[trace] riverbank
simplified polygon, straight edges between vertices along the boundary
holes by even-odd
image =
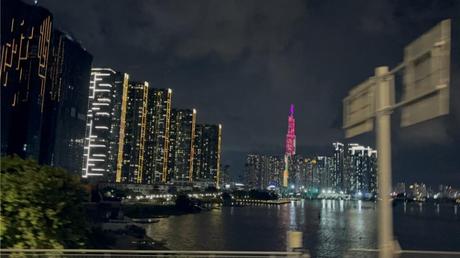
[[[139,219],[158,218],[162,218],[170,216],[175,216],[193,213],[197,213],[206,210],[202,207],[193,207],[188,209],[180,208],[175,205],[159,205],[143,203],[139,203],[135,204],[122,204],[121,208],[123,215],[132,219]]]
[[[106,249],[129,250],[167,250],[165,243],[162,241],[155,240],[147,235],[145,227],[139,224],[123,222],[108,222],[106,223],[102,223],[95,225],[91,228],[91,233],[89,236],[89,241],[91,244],[90,248],[97,249]]]
[[[242,206],[261,205],[273,205],[290,204],[288,203],[299,201],[300,199],[287,198],[270,200],[249,199],[243,199],[232,199],[231,201],[231,205],[228,206]]]

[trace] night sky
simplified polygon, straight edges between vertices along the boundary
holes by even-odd
[[[352,87],[372,75],[374,67],[381,65],[393,67],[402,61],[404,46],[443,19],[452,17],[456,22],[460,17],[460,1],[451,0],[427,1],[357,1],[327,0],[305,1],[286,0],[194,1],[115,0],[105,1],[82,0],[77,1],[40,0],[39,4],[47,8],[54,14],[55,26],[74,35],[94,57],[93,67],[110,67],[130,74],[131,78],[149,81],[153,87],[173,88],[173,107],[198,109],[198,122],[223,123],[223,164],[229,164],[235,177],[242,173],[245,157],[248,152],[283,154],[289,104],[295,104],[297,128],[297,153],[309,155],[327,155],[332,153],[332,141],[343,141],[342,120],[342,99]],[[441,183],[449,183],[460,188],[460,97],[453,101],[451,115],[414,127],[399,129],[396,113],[394,120],[393,172],[395,181],[422,181],[434,186]],[[373,133],[350,140],[375,147]],[[453,70],[459,75],[458,63]],[[451,87],[460,88],[458,84]]]

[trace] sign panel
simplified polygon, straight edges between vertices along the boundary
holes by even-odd
[[[408,126],[449,113],[449,91],[450,69],[451,33],[451,20],[444,20],[427,32],[411,43],[405,48],[404,59],[405,68],[403,82],[404,83],[403,90],[402,103],[401,126]]]
[[[345,132],[345,137],[348,138],[373,130],[373,119],[375,112],[375,82],[373,78],[369,78],[368,80],[362,83],[350,90],[349,94],[343,101],[343,127],[346,131]]]

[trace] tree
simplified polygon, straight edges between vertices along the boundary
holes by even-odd
[[[64,169],[38,165],[35,161],[22,159],[14,155],[14,157],[1,157],[0,198],[1,203],[0,228],[0,236],[1,248],[76,248],[84,246],[86,229],[83,203],[86,198],[84,190],[78,178],[67,173]]]

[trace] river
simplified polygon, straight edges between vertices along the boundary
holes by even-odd
[[[147,226],[147,234],[154,239],[166,242],[168,248],[174,250],[234,250],[257,251],[286,251],[286,231],[291,230],[298,230],[303,232],[305,248],[309,250],[313,257],[341,257],[349,248],[377,248],[376,204],[372,202],[356,201],[322,200],[303,200],[289,204],[273,206],[267,206],[223,207],[219,209],[193,214],[163,218],[158,222]],[[460,251],[460,207],[456,207],[452,204],[416,203],[410,203],[405,206],[401,203],[394,208],[394,223],[395,235],[400,244],[402,249]]]

